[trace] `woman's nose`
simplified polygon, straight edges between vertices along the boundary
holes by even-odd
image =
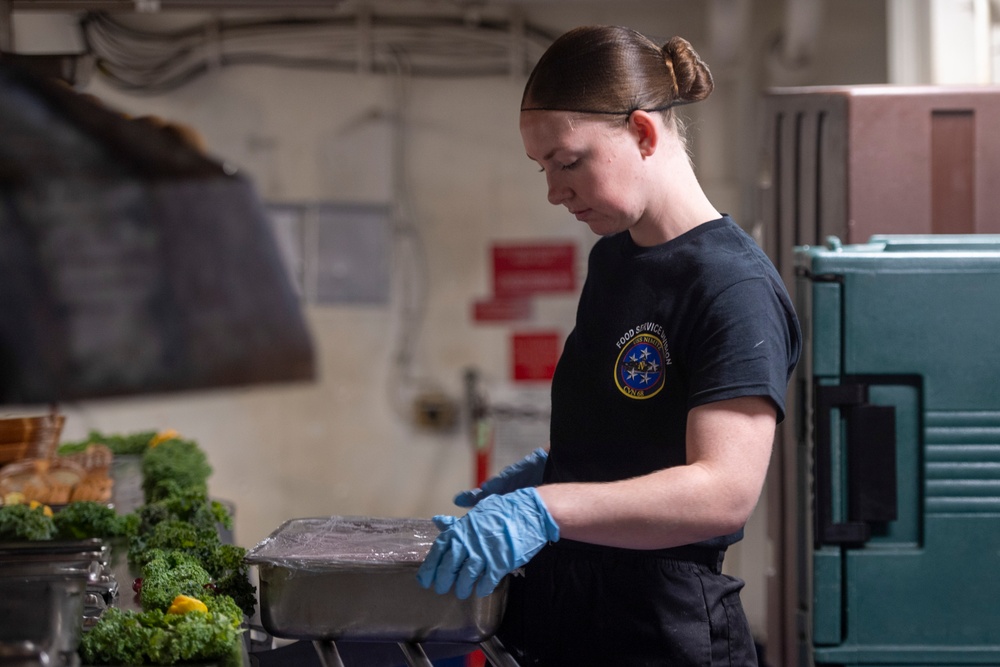
[[[554,205],[559,205],[571,197],[571,190],[556,177],[548,176],[548,201]]]

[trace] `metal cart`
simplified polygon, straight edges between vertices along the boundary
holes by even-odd
[[[519,667],[515,660],[496,637],[491,637],[477,644],[494,667]],[[420,642],[400,641],[398,645],[403,654],[406,664],[410,667],[433,667],[432,662]],[[347,667],[341,658],[335,640],[314,640],[313,642],[323,667]]]

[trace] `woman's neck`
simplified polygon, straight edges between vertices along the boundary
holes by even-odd
[[[657,188],[644,217],[630,229],[633,241],[638,245],[647,247],[664,243],[685,233],[703,223],[720,218],[721,214],[710,201],[697,180],[692,169],[685,156],[682,165],[677,164],[662,181],[663,185]]]

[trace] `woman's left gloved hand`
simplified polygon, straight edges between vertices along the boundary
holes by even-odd
[[[495,476],[484,482],[480,488],[462,491],[455,496],[454,503],[460,507],[472,507],[482,499],[489,496],[508,493],[520,489],[541,484],[548,455],[544,449],[538,448],[519,461],[506,467]]]
[[[425,588],[433,587],[438,594],[446,593],[454,586],[456,596],[461,599],[467,599],[474,590],[479,597],[490,595],[504,576],[525,564],[548,543],[559,540],[559,528],[545,506],[536,489],[532,487],[518,490],[511,493],[484,498],[463,517],[435,516],[434,521],[442,532],[436,539],[417,573],[418,583]]]

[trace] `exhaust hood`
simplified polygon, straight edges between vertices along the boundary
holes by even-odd
[[[167,129],[128,119],[64,85],[37,77],[0,60],[0,404],[29,404],[313,379],[313,348],[301,308],[283,266],[262,205],[250,180],[208,157]]]

